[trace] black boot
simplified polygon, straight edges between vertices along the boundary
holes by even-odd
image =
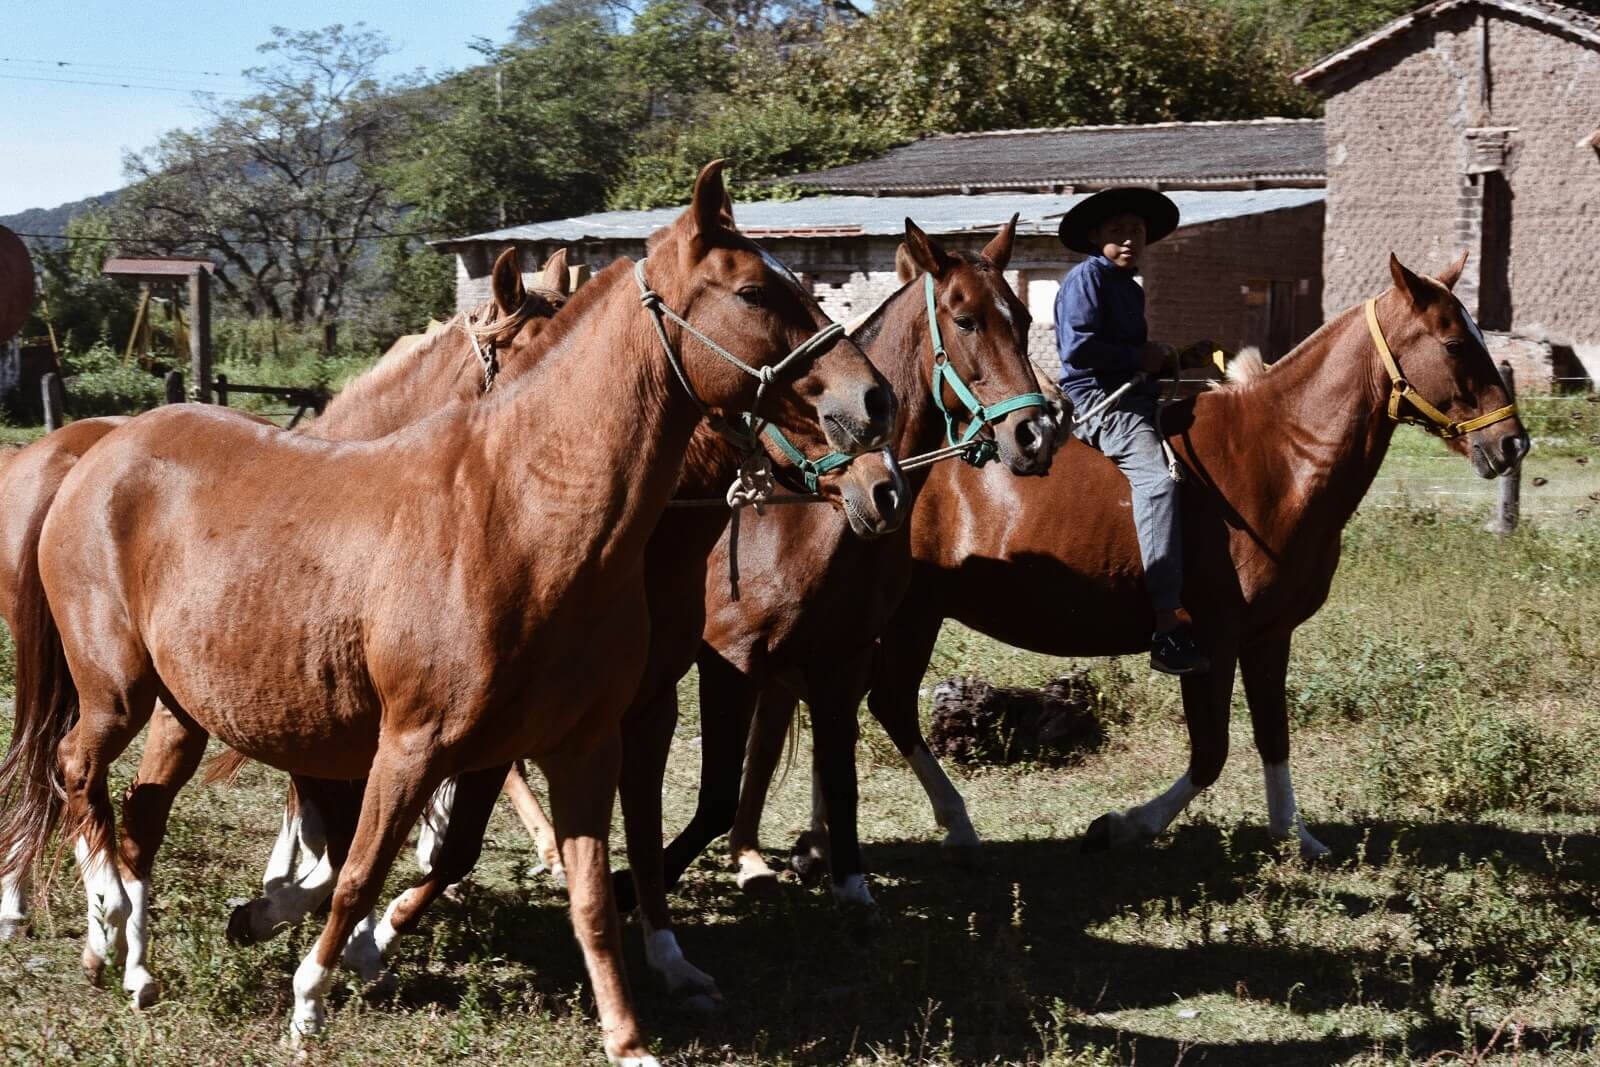
[[[1172,630],[1153,635],[1150,663],[1153,670],[1173,675],[1181,675],[1209,672],[1210,662],[1195,644],[1192,627],[1186,623],[1181,623]]]

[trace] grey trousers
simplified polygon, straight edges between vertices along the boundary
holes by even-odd
[[[1127,396],[1112,410],[1073,428],[1076,437],[1107,455],[1128,479],[1132,492],[1133,515],[1150,597],[1157,612],[1179,608],[1183,581],[1179,485],[1170,478],[1166,460],[1155,426],[1157,400],[1146,396]],[[1076,407],[1086,411],[1106,395],[1098,390]]]

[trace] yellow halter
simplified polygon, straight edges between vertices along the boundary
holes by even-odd
[[[1378,323],[1375,308],[1376,297],[1365,302],[1366,319],[1381,361],[1391,380],[1391,388],[1387,408],[1388,415],[1392,420],[1419,426],[1445,439],[1451,439],[1514,416],[1518,413],[1514,402],[1492,411],[1457,424],[1418,394],[1408,381],[1403,377]],[[1408,402],[1422,417],[1401,413],[1401,402]]]

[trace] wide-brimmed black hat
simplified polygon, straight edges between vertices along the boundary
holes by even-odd
[[[1146,243],[1155,243],[1176,230],[1179,220],[1179,208],[1169,197],[1151,188],[1129,186],[1112,188],[1100,191],[1078,203],[1063,217],[1059,231],[1060,240],[1070,250],[1090,255],[1102,251],[1089,240],[1089,231],[1103,220],[1124,213],[1136,214],[1146,220]]]

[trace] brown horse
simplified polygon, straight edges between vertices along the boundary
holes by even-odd
[[[34,753],[60,747],[60,769],[19,789],[18,767],[49,770],[42,757],[11,764],[0,785],[15,804],[0,839],[9,869],[38,855],[64,801],[84,874],[104,903],[88,946],[97,966],[130,910],[146,892],[150,857],[129,837],[116,857],[105,769],[149,717],[158,695],[189,730],[213,733],[249,756],[304,776],[368,779],[359,820],[322,935],[296,974],[292,1035],[319,1030],[333,965],[433,789],[446,778],[531,754],[544,768],[569,879],[574,923],[594,984],[609,1057],[648,1063],[622,975],[605,856],[611,804],[620,762],[618,723],[642,671],[649,626],[642,573],[644,543],[674,487],[691,434],[702,415],[751,409],[787,428],[817,422],[846,454],[877,447],[892,431],[894,408],[885,384],[854,345],[820,323],[817,308],[728,223],[719,165],[702,173],[689,211],[651,242],[649,263],[617,263],[577,296],[542,363],[496,399],[455,407],[376,443],[328,443],[282,434],[212,409],[179,405],[140,416],[99,443],[69,473],[43,525],[35,578],[26,557],[18,601],[18,717]],[[677,308],[687,325],[653,334],[645,311]],[[711,337],[746,354],[739,363],[707,341]]]
[[[516,267],[515,253],[508,250],[497,262],[492,275],[495,297],[469,314],[457,315],[445,328],[385,360],[342,391],[323,415],[301,427],[299,432],[323,439],[368,439],[383,436],[456,400],[470,399],[484,391],[485,367],[477,352],[493,353],[521,331],[531,340],[568,297],[567,253],[559,250],[544,267],[539,286],[526,291]],[[0,615],[16,632],[15,597],[24,558],[36,552],[40,527],[63,479],[85,452],[128,418],[104,417],[76,421],[11,454],[0,468]],[[192,774],[200,752],[183,747],[187,734],[158,706],[137,778],[145,795],[170,797]],[[27,922],[27,872],[24,868],[0,881],[0,941],[22,929]],[[153,803],[139,806],[141,817],[151,820],[147,833],[158,843],[163,835],[168,809]],[[528,346],[519,346],[507,358],[519,356]],[[474,346],[469,330],[480,338]],[[140,989],[154,990],[134,979]]]
[[[685,960],[671,928],[661,864],[661,790],[667,752],[677,716],[676,682],[696,659],[706,603],[723,610],[734,568],[727,549],[738,538],[737,579],[751,619],[768,629],[776,656],[803,656],[824,632],[834,635],[819,654],[861,652],[849,643],[870,642],[894,595],[891,584],[905,579],[909,546],[902,536],[867,542],[850,538],[847,523],[822,509],[793,507],[740,516],[734,527],[721,515],[698,508],[667,512],[649,543],[646,568],[653,627],[647,678],[624,722],[623,806],[634,884],[619,882],[618,891],[640,902],[647,959],[673,992],[714,1000],[719,996],[714,981]],[[907,219],[907,244],[927,267],[949,363],[991,409],[1035,387],[1025,348],[1027,313],[1002,279],[1014,232],[1008,224],[980,256],[949,255]],[[893,383],[902,411],[899,451],[920,453],[942,443],[947,427],[932,396],[949,383],[935,377],[934,339],[923,285],[909,286],[887,302],[860,336],[869,356]],[[489,773],[475,782],[463,779],[438,818],[448,826],[430,856],[434,882],[464,878],[474,861],[497,783]],[[984,430],[1009,468],[1020,473],[1042,470],[1048,462],[1054,427],[1031,402],[990,420]],[[396,931],[415,923],[426,901],[420,887],[398,897],[375,934],[380,954]],[[316,844],[334,853],[346,816],[328,809],[341,803],[325,791],[316,804]],[[280,914],[315,903],[291,888],[285,905],[251,902]],[[961,410],[955,391],[939,398],[950,410]],[[317,848],[301,849],[303,863],[318,864]],[[278,852],[292,852],[298,845],[280,837]],[[705,555],[721,542],[709,571]],[[528,816],[539,819],[530,794]]]
[[[1434,279],[1417,276],[1390,256],[1393,289],[1338,316],[1270,368],[1166,409],[1162,424],[1184,465],[1185,601],[1207,640],[1212,672],[1181,680],[1191,748],[1189,768],[1168,791],[1147,803],[1096,819],[1082,843],[1088,851],[1149,840],[1163,831],[1193,798],[1216,780],[1225,762],[1235,666],[1241,671],[1265,778],[1269,830],[1275,838],[1295,837],[1307,856],[1327,853],[1298,815],[1290,777],[1286,677],[1292,633],[1324,604],[1339,560],[1341,533],[1382,464],[1397,420],[1416,422],[1439,435],[1484,478],[1499,476],[1518,464],[1530,445],[1474,322],[1450,291],[1465,265],[1465,255]],[[926,746],[918,720],[918,691],[942,623],[948,617],[1019,648],[1059,656],[1110,656],[1143,652],[1153,629],[1124,480],[1097,451],[1074,441],[1061,450],[1049,479],[1018,482],[952,466],[936,473],[919,496],[911,531],[917,559],[912,587],[883,637],[868,706],[921,778],[949,847],[976,848],[978,841],[960,796]],[[771,760],[751,770],[741,821],[754,828],[772,771]],[[771,749],[788,724],[777,717],[762,723],[751,750]]]

